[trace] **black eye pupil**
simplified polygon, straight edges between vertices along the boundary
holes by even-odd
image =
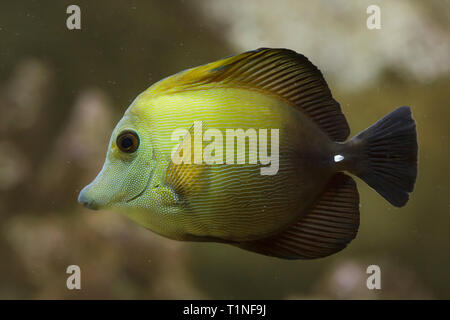
[[[139,138],[137,134],[133,132],[129,131],[123,131],[117,138],[116,143],[119,148],[122,152],[131,153],[135,152],[137,149],[139,145]]]
[[[124,137],[121,142],[121,144],[122,148],[126,149],[130,148],[133,144],[133,140],[129,137]]]

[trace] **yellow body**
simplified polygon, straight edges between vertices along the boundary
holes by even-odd
[[[122,209],[128,216],[153,231],[175,239],[193,239],[197,237],[206,237],[236,241],[255,239],[275,234],[296,220],[304,209],[311,205],[311,201],[321,190],[331,172],[324,171],[313,158],[321,155],[308,147],[312,145],[322,146],[329,139],[318,130],[313,123],[299,112],[278,99],[255,91],[236,88],[214,88],[154,96],[152,87],[136,99],[124,116],[130,114],[139,119],[139,124],[148,132],[149,142],[153,147],[153,153],[157,154],[156,171],[148,187],[152,190],[138,201],[147,201],[150,209],[144,212],[128,206]],[[280,128],[280,170],[275,176],[261,176],[260,166],[247,164],[239,165],[212,165],[204,168],[207,181],[206,187],[189,197],[189,206],[179,206],[176,202],[178,198],[174,190],[164,185],[164,175],[170,161],[171,150],[179,143],[171,140],[171,134],[177,128],[190,128],[195,121],[202,121],[204,127],[218,129],[224,132],[228,128]],[[302,157],[305,162],[312,161],[309,170],[300,175]],[[311,133],[318,135],[311,142]],[[308,143],[301,143],[301,138],[308,139]],[[301,145],[306,148],[302,155]],[[320,182],[311,184],[311,180]]]
[[[354,180],[341,172],[348,171],[360,177],[394,205],[401,206],[407,202],[417,174],[417,141],[414,121],[408,107],[399,108],[347,142],[349,127],[338,103],[334,99],[321,73],[306,57],[291,50],[261,48],[179,73],[155,84],[137,97],[113,131],[104,165],[97,178],[80,192],[79,201],[91,209],[115,208],[145,227],[169,238],[183,240],[224,242],[258,253],[288,259],[324,257],[343,249],[356,235],[359,224],[359,197]],[[228,137],[228,131],[243,133],[240,137]]]
[[[310,239],[311,231],[303,231],[303,225],[297,226],[302,219],[307,226],[319,223],[318,230],[330,228],[322,225],[328,210],[316,206],[320,196],[333,197],[337,186],[353,188],[352,182],[342,176],[329,180],[344,166],[338,166],[332,161],[336,151],[341,149],[340,141],[344,141],[350,131],[337,102],[333,99],[321,74],[305,57],[284,49],[262,49],[245,53],[182,72],[158,82],[138,96],[125,113],[112,134],[104,166],[96,179],[82,190],[78,200],[91,209],[116,208],[143,226],[159,234],[178,240],[211,241],[231,243],[246,249],[271,255],[291,257],[324,255],[343,247],[353,236],[358,219],[348,216],[341,226],[349,225],[345,232],[338,230],[337,239],[345,236],[347,240],[329,244],[329,239],[323,242],[324,249],[295,251],[315,242]],[[191,133],[194,133],[194,153],[197,138],[196,123],[200,123],[204,130],[212,129],[226,136],[227,130],[268,130],[267,152],[276,155],[276,170],[269,175],[262,173],[267,163],[249,161],[254,152],[249,145],[240,150],[240,155],[245,152],[244,163],[176,163],[172,155],[181,149],[185,158],[184,146],[191,146]],[[301,234],[295,249],[283,249],[286,243],[285,235]],[[231,147],[238,153],[238,146],[224,141],[217,142],[214,135],[214,142],[226,149]],[[281,235],[280,242],[274,248],[266,245],[267,239]],[[174,132],[181,129],[188,133],[181,140],[173,139]],[[213,142],[201,134],[200,149]],[[312,221],[309,216],[315,204],[318,212]],[[356,207],[354,200],[349,206],[338,211]],[[278,141],[277,154],[271,144]],[[324,235],[330,231],[312,231]],[[261,148],[261,135],[257,146]],[[338,208],[346,203],[336,203]],[[278,134],[272,137],[272,130]]]

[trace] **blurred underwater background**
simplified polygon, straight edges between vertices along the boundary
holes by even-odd
[[[450,299],[450,167],[449,163],[450,77],[450,1],[342,1],[250,0],[141,1],[113,2],[101,1],[3,1],[0,6],[0,298],[5,299],[406,299]],[[115,212],[91,212],[77,203],[78,191],[95,177],[103,163],[110,134],[125,110],[138,94],[160,79],[182,70],[258,47],[286,47],[304,54],[322,71],[334,96],[340,103],[354,135],[401,105],[410,105],[417,124],[419,144],[419,173],[415,189],[406,207],[396,209],[356,177],[361,203],[361,224],[357,238],[344,251],[320,260],[287,261],[266,257],[221,244],[176,242],[154,234]],[[71,264],[80,265],[82,290],[68,290],[66,268]],[[66,7],[75,3],[81,7],[81,30],[68,30]],[[381,7],[381,30],[368,30],[366,9],[371,3]],[[374,264],[381,267],[381,290],[368,290],[366,268]]]

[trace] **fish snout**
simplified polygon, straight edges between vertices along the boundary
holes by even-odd
[[[99,208],[99,204],[93,199],[86,194],[86,189],[83,189],[80,193],[78,197],[78,202],[87,208],[94,210],[98,210]]]

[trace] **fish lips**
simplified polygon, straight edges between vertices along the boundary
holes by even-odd
[[[87,190],[89,186],[89,185],[84,188],[81,191],[78,196],[78,202],[84,206],[85,207],[92,210],[98,210],[100,209],[100,205],[93,199],[86,193],[88,193]]]
[[[155,170],[153,168],[147,173],[149,174],[143,176],[143,181],[144,183],[142,189],[134,195],[130,197],[126,191],[123,184],[118,183],[114,183],[111,181],[105,181],[105,177],[108,177],[108,173],[103,169],[95,179],[88,185],[82,189],[78,196],[78,202],[87,208],[93,210],[99,210],[108,206],[113,203],[118,204],[122,202],[127,205],[132,202],[143,196],[150,186]],[[111,188],[106,187],[112,185],[116,186],[116,192],[112,192]],[[111,193],[105,191],[109,190]]]
[[[108,179],[111,175],[109,170],[108,170],[105,165],[95,179],[89,184],[82,189],[78,196],[78,202],[87,208],[94,210],[98,210],[103,208],[110,204],[114,199],[121,188],[116,188],[119,190],[114,190],[112,186],[118,186],[118,182]]]

